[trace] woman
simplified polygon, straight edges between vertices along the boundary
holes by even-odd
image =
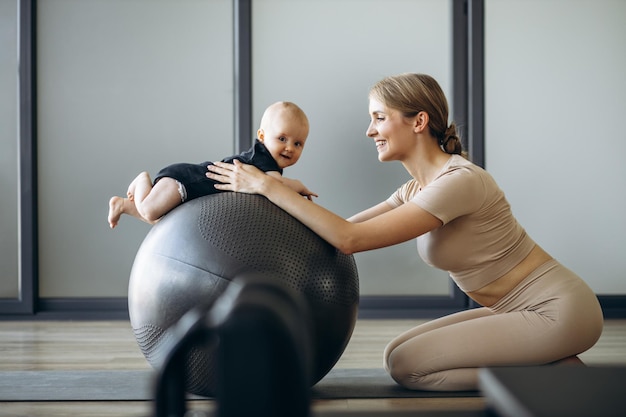
[[[218,189],[261,194],[302,222],[344,253],[352,253],[390,246],[416,238],[420,256],[429,264],[447,271],[461,290],[483,307],[464,311],[427,322],[400,335],[390,342],[384,351],[384,366],[396,382],[410,389],[435,390],[478,390],[478,368],[487,366],[547,364],[573,357],[594,345],[602,332],[603,316],[596,295],[579,277],[556,261],[530,238],[514,217],[503,193],[489,174],[463,157],[462,147],[454,123],[448,125],[448,104],[440,86],[432,77],[421,74],[402,74],[383,79],[371,88],[369,99],[370,124],[366,135],[374,140],[380,161],[400,161],[412,178],[385,201],[346,220],[311,202],[253,167],[238,163],[211,167],[208,176],[223,183]]]

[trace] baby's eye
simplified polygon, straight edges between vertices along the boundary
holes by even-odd
[[[279,136],[279,140],[282,142],[285,142],[287,139],[285,137],[281,136],[280,138]]]

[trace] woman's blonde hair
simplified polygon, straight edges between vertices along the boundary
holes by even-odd
[[[427,113],[429,117],[429,126],[430,132],[437,140],[439,145],[446,153],[466,156],[454,122],[448,124],[449,113],[447,100],[440,86],[434,78],[426,74],[410,73],[406,73],[387,77],[376,83],[370,90],[370,96],[384,104],[386,107],[400,111],[406,117],[413,117],[422,111]]]

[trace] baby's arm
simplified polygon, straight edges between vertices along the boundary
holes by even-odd
[[[303,184],[298,180],[283,177],[281,174],[275,171],[268,171],[267,174],[277,179],[290,188],[296,192],[307,197],[310,201],[314,197],[318,197],[318,195],[310,190]]]

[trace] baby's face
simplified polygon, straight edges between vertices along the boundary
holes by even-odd
[[[283,169],[295,164],[299,159],[302,153],[308,134],[308,125],[304,124],[298,119],[286,117],[281,117],[275,119],[263,132],[263,137],[259,138],[264,144],[280,168]]]

